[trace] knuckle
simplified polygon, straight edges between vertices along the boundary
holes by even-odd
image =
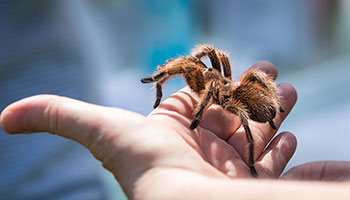
[[[59,133],[60,129],[59,124],[60,109],[60,105],[62,102],[64,98],[65,97],[57,96],[56,97],[51,100],[50,100],[45,109],[44,114],[44,120],[46,128],[49,132],[55,134]]]

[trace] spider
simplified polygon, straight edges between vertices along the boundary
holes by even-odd
[[[241,123],[244,128],[246,134],[246,138],[249,145],[249,154],[248,163],[252,177],[258,177],[254,162],[254,141],[248,123],[248,119],[263,123],[268,122],[272,129],[277,129],[273,120],[278,112],[284,112],[278,96],[278,90],[273,79],[264,72],[257,69],[250,69],[243,75],[243,79],[239,85],[235,85],[232,79],[231,70],[231,66],[229,61],[228,54],[224,51],[219,50],[207,44],[195,46],[190,56],[183,56],[178,58],[167,60],[166,64],[157,66],[157,71],[150,77],[141,79],[141,83],[149,83],[154,82],[156,90],[156,100],[154,104],[154,109],[159,105],[162,97],[162,85],[170,78],[176,75],[182,75],[191,89],[200,96],[200,102],[196,107],[194,113],[194,118],[189,128],[195,129],[199,124],[206,107],[211,103],[218,104],[226,111],[239,116]],[[212,67],[208,67],[201,59],[205,56],[209,57]]]

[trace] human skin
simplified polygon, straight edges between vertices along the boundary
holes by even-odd
[[[10,134],[21,133],[48,132],[76,141],[88,148],[95,157],[102,162],[103,166],[114,174],[127,196],[131,199],[287,199],[303,198],[314,199],[350,199],[350,184],[346,181],[350,179],[350,166],[348,162],[323,162],[311,163],[295,167],[281,177],[283,170],[296,149],[296,140],[294,135],[288,132],[283,132],[275,136],[276,131],[271,128],[268,123],[249,122],[255,143],[256,168],[259,175],[258,179],[252,178],[247,164],[248,156],[248,148],[244,131],[237,116],[227,113],[220,107],[212,104],[205,113],[198,127],[194,130],[188,129],[193,117],[194,104],[198,103],[199,97],[192,93],[188,88],[184,88],[168,98],[146,117],[124,109],[99,106],[64,97],[52,95],[40,95],[26,98],[9,105],[1,114],[0,121],[2,128]],[[278,128],[296,103],[297,95],[295,90],[290,84],[279,84],[282,105],[286,111],[278,114],[274,120]],[[270,62],[260,62],[252,66],[263,70],[275,78],[278,74],[276,69]]]

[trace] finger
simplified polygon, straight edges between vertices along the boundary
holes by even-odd
[[[276,79],[278,75],[278,71],[276,67],[271,63],[267,61],[261,61],[259,62],[258,62],[251,67],[252,68],[259,69],[263,71],[267,74],[272,78],[275,80]]]
[[[131,123],[129,119],[133,118],[133,124],[141,121],[142,117],[134,113],[119,109],[112,109],[100,106],[94,105],[64,97],[52,95],[40,95],[26,98],[12,104],[5,108],[1,114],[0,121],[2,127],[6,132],[11,133],[50,132],[74,140],[88,147],[99,139],[102,143],[112,137],[106,134],[101,134],[100,131],[102,124],[104,129],[115,130],[115,134],[122,134],[122,132],[127,131],[130,124]]]
[[[277,128],[278,129],[286,118],[294,106],[297,100],[297,93],[295,89],[292,85],[284,83],[278,86],[278,87],[280,91],[280,98],[281,104],[285,111],[283,112],[278,112],[276,116],[273,120]],[[274,136],[276,134],[276,130],[273,130],[269,124],[270,123],[266,123],[262,124],[257,122],[252,122],[251,125],[257,127],[260,131],[260,135],[257,137],[261,140],[260,147],[258,143],[257,148],[258,152],[262,152],[263,150],[270,141]]]
[[[288,132],[281,133],[273,139],[267,148],[263,153],[257,160],[256,165],[264,171],[264,173],[261,173],[261,176],[265,176],[269,178],[277,178],[280,176],[288,162],[290,160],[296,149],[297,144],[296,137],[292,134]]]
[[[281,104],[285,111],[283,112],[279,112],[274,120],[275,123],[278,128],[284,120],[288,115],[294,106],[298,98],[296,89],[291,85],[286,83],[281,83],[283,84],[279,84],[278,86],[280,93],[279,95],[280,97]]]
[[[278,129],[286,118],[294,106],[297,100],[297,93],[295,89],[292,85],[284,83],[278,86],[278,87],[280,91],[280,96],[281,104],[285,111],[283,112],[278,112],[276,116],[273,120],[277,128]],[[270,123],[266,123],[250,122],[251,126],[256,127],[259,131],[260,135],[258,137],[261,141],[261,146],[257,145],[257,149],[258,149],[260,153],[266,146],[270,141],[272,139],[276,132],[276,130],[273,130],[269,124]]]
[[[50,132],[76,141],[87,147],[97,159],[101,161],[104,167],[113,173],[123,188],[126,193],[130,195],[134,184],[144,172],[154,166],[154,160],[162,156],[167,158],[167,152],[163,149],[163,145],[169,149],[175,137],[166,140],[169,136],[161,138],[155,137],[156,131],[145,132],[155,125],[155,124],[145,122],[145,117],[129,111],[115,108],[109,108],[90,104],[68,98],[51,95],[40,95],[23,99],[8,106],[2,113],[0,117],[0,122],[3,129],[9,133],[34,132]],[[179,149],[175,144],[172,149]],[[170,151],[173,153],[177,151]]]
[[[276,79],[278,75],[278,71],[276,67],[270,62],[266,61],[260,61],[250,67],[247,71],[252,68],[261,70],[265,72],[267,74],[274,80]],[[245,76],[240,76],[238,80],[238,82],[241,82],[244,77]]]
[[[350,162],[340,161],[320,161],[316,162],[312,162],[304,164],[294,167],[287,172],[282,176],[283,179],[296,180],[301,180],[324,181],[349,181],[350,179]]]

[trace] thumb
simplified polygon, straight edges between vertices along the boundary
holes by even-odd
[[[104,167],[113,173],[120,183],[126,193],[130,195],[135,181],[142,171],[147,167],[145,159],[135,159],[135,151],[132,152],[135,135],[130,134],[134,128],[139,126],[145,122],[145,117],[130,111],[116,108],[111,108],[95,105],[64,97],[52,95],[39,95],[26,98],[16,102],[5,108],[1,114],[0,119],[0,124],[5,131],[12,134],[18,133],[49,132],[55,134],[74,140],[87,147],[96,158],[101,161]]]
[[[111,108],[95,105],[64,97],[53,95],[38,95],[23,99],[12,104],[5,108],[1,114],[0,119],[0,123],[5,132],[12,133],[48,132],[62,136],[77,141],[92,150],[90,146],[97,142],[103,144],[110,141],[111,137],[116,137],[126,132],[137,123],[142,121],[144,117],[138,114],[128,111],[116,108]],[[109,130],[113,130],[113,134]]]

